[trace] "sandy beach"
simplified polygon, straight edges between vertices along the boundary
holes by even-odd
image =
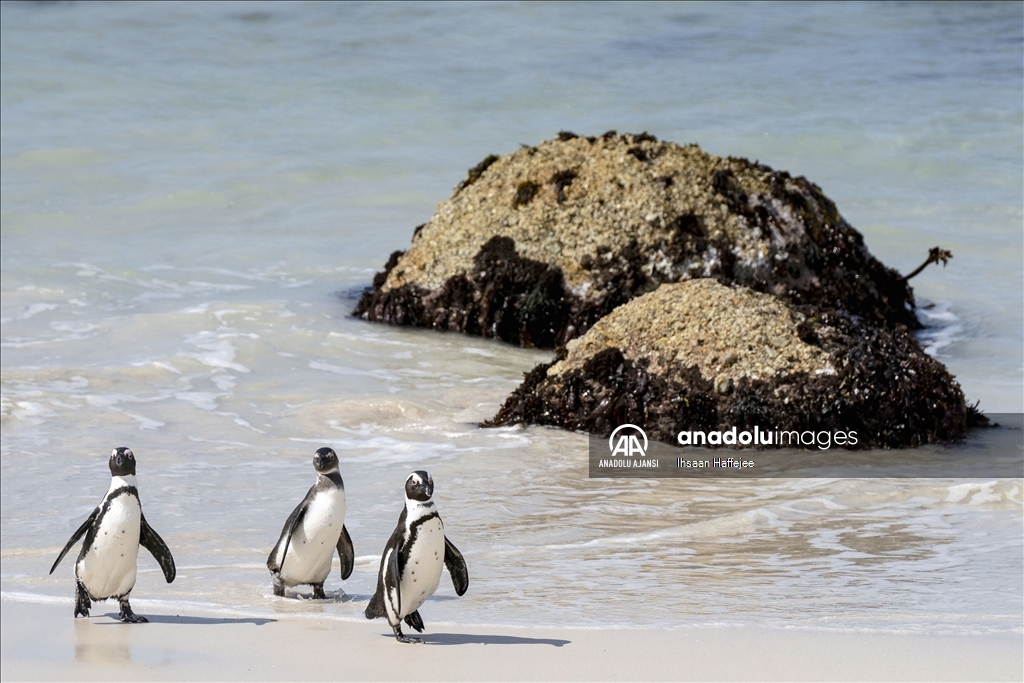
[[[963,636],[859,634],[749,628],[704,628],[669,631],[484,627],[437,624],[423,635],[424,645],[397,644],[384,622],[358,623],[289,616],[275,620],[217,615],[148,613],[150,624],[133,626],[117,623],[111,604],[99,603],[90,619],[71,619],[70,605],[33,604],[4,599],[2,603],[3,680],[667,680],[930,680],[934,681],[1019,680],[1024,676],[1024,644],[1019,635]]]

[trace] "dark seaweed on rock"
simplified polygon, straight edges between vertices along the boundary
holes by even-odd
[[[609,348],[593,356],[579,372],[571,372],[556,383],[547,381],[546,371],[558,360],[539,365],[526,375],[524,381],[509,398],[495,417],[480,426],[489,427],[521,423],[546,425],[607,436],[619,424],[642,424],[650,437],[673,442],[678,431],[686,429],[712,429],[717,422],[717,407],[710,382],[703,379],[695,367],[678,364],[672,373],[657,375],[649,373],[645,361],[634,362],[625,358],[618,348]]]
[[[533,181],[526,180],[519,184],[512,204],[513,208],[517,208],[529,204],[532,200],[541,186]]]
[[[476,182],[481,176],[493,163],[500,158],[496,155],[491,154],[475,166],[468,170],[466,179],[460,182],[455,189],[456,194],[462,190]]]
[[[565,170],[554,173],[549,182],[554,186],[557,193],[557,202],[560,204],[566,200],[565,188],[567,188],[577,176],[576,172],[572,170]]]
[[[968,429],[988,422],[973,406],[966,405],[961,389],[941,364],[925,354],[905,326],[892,331],[867,324],[853,315],[838,313],[807,319],[799,327],[800,339],[824,351],[836,367],[834,372],[789,371],[759,378],[746,376],[720,384],[702,375],[699,368],[678,360],[661,364],[655,373],[650,358],[630,360],[620,349],[612,345],[594,353],[584,363],[555,368],[569,355],[566,348],[559,349],[555,360],[533,369],[485,427],[519,424],[547,425],[606,436],[619,424],[639,424],[651,439],[674,444],[678,433],[684,430],[752,430],[756,424],[763,430],[856,430],[860,448],[898,448],[961,440]],[[637,334],[662,335],[665,330],[637,330]]]
[[[825,196],[817,185],[802,177],[793,178],[788,173],[742,159],[729,158],[733,161],[757,168],[769,175],[771,195],[752,197],[744,193],[729,170],[716,170],[711,177],[711,185],[735,214],[743,216],[749,228],[770,232],[783,221],[772,199],[796,212],[807,233],[798,236],[791,253],[803,255],[802,264],[798,258],[779,259],[769,277],[749,276],[724,268],[725,279],[761,291],[772,293],[794,304],[810,304],[826,310],[845,310],[890,328],[901,324],[913,330],[921,327],[914,311],[913,294],[905,279],[896,271],[887,267],[871,255],[864,243],[863,236],[842,218],[833,202]],[[799,286],[806,267],[823,285],[810,289]],[[784,284],[784,291],[780,291],[778,284]]]
[[[453,276],[436,292],[409,284],[383,292],[377,283],[383,282],[403,252],[393,252],[385,270],[374,277],[374,287],[364,291],[353,314],[369,320],[387,320],[393,324],[416,326],[499,339],[523,347],[553,348],[585,332],[599,319],[653,284],[639,265],[640,258],[635,244],[618,254],[599,253],[593,268],[598,296],[578,297],[565,287],[563,275],[558,267],[518,256],[512,239],[505,237],[492,237],[474,258],[474,266],[468,275]]]
[[[741,430],[756,424],[790,430],[855,430],[860,438],[859,448],[902,448],[962,439],[968,429],[987,423],[987,419],[966,403],[961,388],[942,364],[925,354],[909,331],[901,326],[892,331],[867,324],[845,313],[823,315],[809,325],[809,337],[838,360],[836,375],[808,375],[803,373],[771,379],[741,379],[730,394],[718,401],[722,425],[735,425]]]
[[[468,275],[452,276],[438,293],[408,285],[382,293],[378,287],[364,291],[355,313],[373,319],[389,319],[400,325],[411,325],[501,339],[522,346],[552,347],[565,322],[568,311],[561,271],[556,267],[519,257],[510,238],[495,237],[488,241],[476,256],[473,269]],[[397,261],[393,254],[384,273],[374,278],[384,278]]]

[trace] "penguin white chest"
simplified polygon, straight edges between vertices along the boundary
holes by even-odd
[[[318,492],[311,501],[302,521],[294,531],[280,575],[284,583],[289,586],[308,583],[322,583],[330,573],[332,559],[342,532],[346,508],[344,489],[337,488]]]
[[[438,588],[443,567],[445,550],[443,525],[439,517],[434,516],[416,527],[416,534],[408,554],[408,559],[401,571],[401,618],[417,610]]]
[[[96,534],[88,548],[83,548],[85,554],[76,564],[76,575],[94,599],[103,599],[114,596],[123,596],[132,590],[136,580],[141,522],[141,509],[138,498],[133,495],[123,494],[111,499],[108,507],[99,522]]]

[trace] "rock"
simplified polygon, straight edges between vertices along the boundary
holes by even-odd
[[[535,367],[486,427],[519,423],[550,425],[607,436],[616,425],[629,423],[641,426],[652,439],[674,444],[680,430],[747,430],[854,430],[859,435],[858,447],[903,447],[960,439],[980,416],[965,404],[961,388],[941,364],[924,353],[905,325],[890,330],[843,311],[815,314],[812,306],[799,307],[745,287],[724,285],[712,279],[699,279],[665,285],[622,306],[597,322],[586,334],[559,349],[555,361]]]
[[[555,347],[583,334],[609,311],[666,283],[705,277],[740,284],[798,305],[812,305],[821,311],[844,311],[864,319],[866,324],[893,330],[900,325],[917,329],[912,292],[903,279],[870,255],[861,236],[812,182],[744,159],[715,157],[698,148],[659,141],[652,136],[609,133],[599,137],[580,137],[570,133],[501,157],[490,156],[471,170],[429,221],[416,229],[408,252],[395,252],[353,312],[365,319],[494,337],[522,346]]]

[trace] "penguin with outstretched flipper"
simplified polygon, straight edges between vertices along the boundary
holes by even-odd
[[[173,582],[176,573],[174,561],[166,544],[148,523],[143,515],[136,482],[136,461],[130,448],[120,447],[113,450],[109,460],[109,467],[112,477],[110,487],[100,504],[70,538],[51,568],[51,575],[69,550],[84,536],[84,541],[75,565],[76,593],[75,617],[81,616],[88,617],[92,602],[116,597],[120,604],[120,621],[128,623],[145,623],[147,618],[134,614],[129,603],[129,596],[136,582],[138,553],[140,545],[149,550],[159,564],[167,582]]]
[[[416,471],[409,476],[405,484],[406,501],[397,525],[384,550],[380,565],[376,591],[363,614],[369,619],[384,617],[392,627],[397,640],[406,643],[424,641],[404,636],[401,627],[402,620],[418,632],[423,632],[424,625],[418,609],[438,588],[443,566],[448,568],[457,595],[462,596],[468,590],[469,576],[465,561],[458,549],[445,537],[443,524],[432,499],[433,481],[426,471]]]
[[[341,579],[348,579],[354,567],[354,547],[344,523],[346,508],[344,484],[339,472],[339,461],[335,451],[325,447],[316,451],[312,462],[317,474],[317,481],[287,519],[278,541],[268,557],[267,566],[271,573],[275,595],[284,596],[285,587],[307,584],[313,586],[313,598],[326,599],[322,586],[330,573],[333,552],[337,550],[341,565]]]

